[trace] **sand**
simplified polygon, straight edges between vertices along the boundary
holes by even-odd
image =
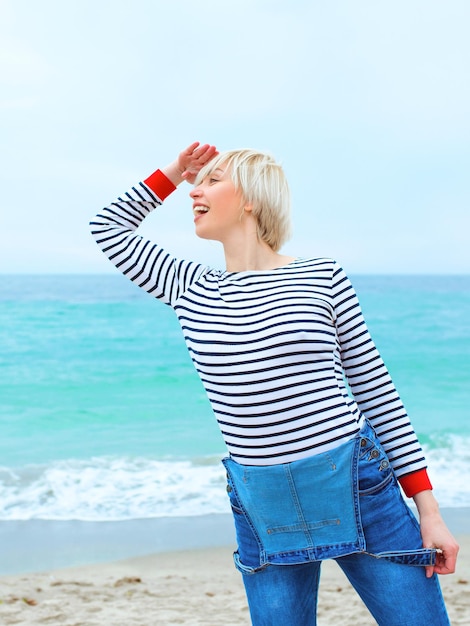
[[[249,625],[250,621],[240,577],[232,563],[231,553],[233,546],[163,553],[113,562],[41,572],[0,577],[0,624],[6,625],[115,626],[161,626],[174,624],[199,625]],[[336,564],[332,562],[324,563],[320,587],[318,621],[319,626],[371,626],[375,623]],[[440,577],[452,625],[470,625],[470,535],[457,536],[461,546],[461,553],[457,574]]]

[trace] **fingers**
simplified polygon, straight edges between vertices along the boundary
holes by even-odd
[[[446,574],[455,573],[456,565],[458,548],[448,552],[445,551],[437,554],[436,563],[434,569],[438,574]]]
[[[217,151],[216,147],[208,144],[201,145],[197,144],[197,146],[192,152],[191,157],[193,164],[197,164],[196,163],[202,167],[208,162],[216,155]]]
[[[194,142],[183,151],[183,153],[189,155],[193,154],[200,144],[200,142]]]
[[[200,145],[200,142],[194,142],[183,151],[180,155],[180,160],[187,168],[192,165],[199,165],[200,167],[205,164],[218,153],[216,147],[209,144]]]
[[[179,157],[179,161],[180,177],[190,183],[194,182],[198,173],[212,158],[218,154],[216,147],[209,144],[200,145],[200,142],[194,142],[181,153]]]
[[[426,567],[426,577],[430,578],[435,573],[441,575],[451,574],[455,572],[456,568],[456,564],[459,547],[456,543],[447,550],[441,550],[437,551],[436,556],[435,565]]]
[[[202,145],[198,142],[194,142],[189,146],[182,152],[182,156],[192,161],[210,160],[217,152],[216,147],[209,144],[204,144]]]

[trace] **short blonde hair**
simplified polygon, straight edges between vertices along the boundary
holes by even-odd
[[[210,161],[205,167],[201,169],[195,181],[196,186],[216,169],[222,166],[229,169],[232,181],[236,189],[241,191],[244,203],[252,205],[252,213],[257,223],[258,237],[269,245],[276,253],[289,238],[291,234],[290,211],[290,193],[286,177],[282,168],[270,154],[247,149],[222,152]]]

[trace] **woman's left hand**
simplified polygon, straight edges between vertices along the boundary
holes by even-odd
[[[442,574],[450,574],[455,572],[457,556],[459,547],[455,539],[444,522],[441,515],[436,501],[431,491],[427,490],[419,493],[414,496],[414,500],[418,509],[420,521],[421,534],[424,548],[434,548],[438,550],[435,565],[426,567],[426,576],[431,577],[433,573]]]

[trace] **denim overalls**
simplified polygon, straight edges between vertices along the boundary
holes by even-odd
[[[228,491],[235,520],[239,550],[233,555],[237,568],[245,574],[253,573],[269,565],[292,565],[340,557],[356,553],[366,553],[378,558],[409,565],[425,566],[434,564],[436,549],[423,549],[417,521],[403,500],[393,471],[385,453],[370,424],[366,420],[364,426],[356,437],[332,450],[290,463],[268,466],[243,466],[228,458],[222,459],[227,471]]]

